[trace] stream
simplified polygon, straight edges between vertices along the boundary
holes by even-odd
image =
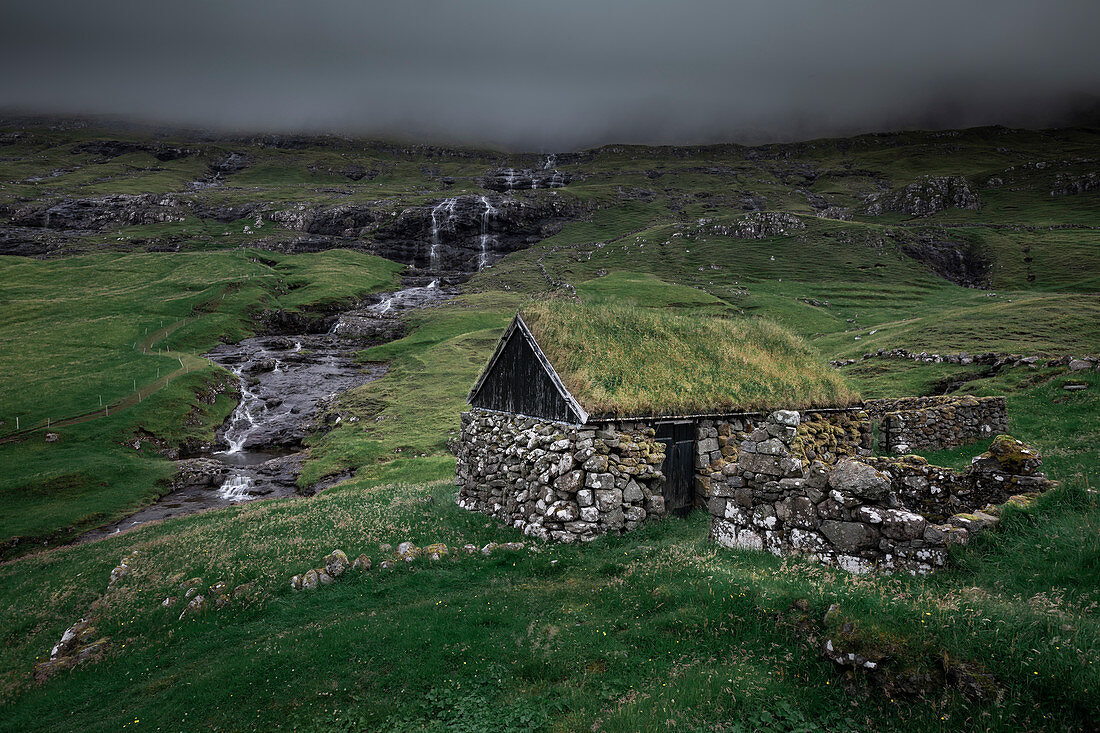
[[[315,428],[315,419],[339,394],[380,378],[387,372],[387,365],[357,363],[354,354],[365,347],[397,339],[403,331],[402,319],[406,313],[451,299],[458,289],[438,275],[407,277],[402,289],[375,297],[378,301],[337,314],[327,332],[258,336],[237,343],[219,345],[204,356],[237,375],[241,397],[235,410],[217,432],[216,450],[201,456],[177,461],[178,474],[173,480],[173,490],[153,504],[121,520],[82,535],[79,541],[90,541],[159,519],[196,513],[262,498],[283,497],[300,493],[311,495],[348,477],[334,476],[306,489],[298,489],[297,479],[304,456],[302,442]]]

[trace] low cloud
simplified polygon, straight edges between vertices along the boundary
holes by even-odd
[[[938,128],[990,124],[1037,126],[1068,122],[1100,94],[1100,2],[1060,0],[927,0],[923,3],[858,0],[764,0],[660,3],[641,0],[556,0],[552,3],[422,0],[388,3],[323,0],[195,0],[185,3],[10,0],[0,14],[0,107],[46,112],[110,114],[213,129],[336,132],[484,143],[521,149],[558,150],[609,142],[686,143],[721,141],[759,142],[912,127]]]

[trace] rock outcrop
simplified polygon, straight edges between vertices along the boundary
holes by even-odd
[[[505,192],[515,190],[531,190],[557,188],[565,187],[572,179],[569,175],[555,169],[527,169],[502,168],[489,172],[482,181],[482,187],[499,192]]]
[[[551,197],[539,198],[518,198],[466,195],[434,202],[426,206],[407,209],[374,231],[371,249],[375,253],[392,260],[435,270],[475,271],[511,252],[526,248],[555,232],[564,221],[575,217],[581,212],[577,203]]]
[[[913,216],[925,216],[937,213],[951,208],[973,210],[981,209],[978,195],[971,187],[968,181],[961,176],[924,176],[900,189],[882,194],[872,194],[867,199],[865,212],[870,215],[879,215],[889,212],[903,213]]]

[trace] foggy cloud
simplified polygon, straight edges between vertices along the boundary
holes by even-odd
[[[138,1],[6,0],[0,10],[0,108],[22,111],[109,114],[212,129],[335,132],[485,143],[530,150],[558,150],[609,142],[676,143],[783,140],[884,129],[953,127],[983,124],[1046,125],[1064,122],[1077,102],[1093,103],[1100,92],[1100,4],[1092,0],[924,0],[769,0],[649,2],[645,0],[405,0],[393,3],[358,0],[240,0]]]

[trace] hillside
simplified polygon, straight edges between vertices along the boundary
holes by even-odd
[[[0,629],[0,730],[228,729],[379,730],[912,729],[1091,729],[1100,715],[1100,519],[1094,487],[1100,482],[1100,370],[1070,370],[1069,358],[1100,353],[1100,132],[1091,129],[906,132],[765,146],[609,147],[546,156],[328,137],[220,136],[71,120],[0,120],[0,544]],[[657,324],[709,317],[732,339],[774,329],[812,361],[831,394],[877,397],[960,392],[1008,395],[1011,434],[1037,447],[1058,487],[952,556],[951,567],[930,577],[860,577],[794,560],[718,548],[708,543],[705,511],[578,547],[537,544],[469,555],[454,548],[525,540],[518,532],[455,507],[451,451],[466,395],[516,312],[545,310],[550,299],[608,306]],[[293,437],[249,447],[294,460],[288,486],[311,495],[256,501],[151,523],[92,542],[69,545],[87,531],[107,534],[182,485],[180,476],[226,445],[240,399],[280,412],[280,364],[328,363],[325,348],[340,349],[364,367],[357,387],[321,401]],[[95,659],[36,681],[33,669],[81,616],[94,619]],[[373,557],[374,569],[305,594],[288,582],[337,548]],[[851,620],[860,644],[889,660],[878,674],[837,667],[820,653],[826,635]],[[234,590],[228,606],[182,621],[188,588],[221,583]],[[447,544],[450,555],[378,569],[403,541]],[[958,467],[988,447],[988,441],[928,457]],[[259,344],[246,362],[225,350],[238,342]],[[1010,355],[1042,357],[1036,367],[1014,366]],[[941,358],[990,353],[986,360]]]

